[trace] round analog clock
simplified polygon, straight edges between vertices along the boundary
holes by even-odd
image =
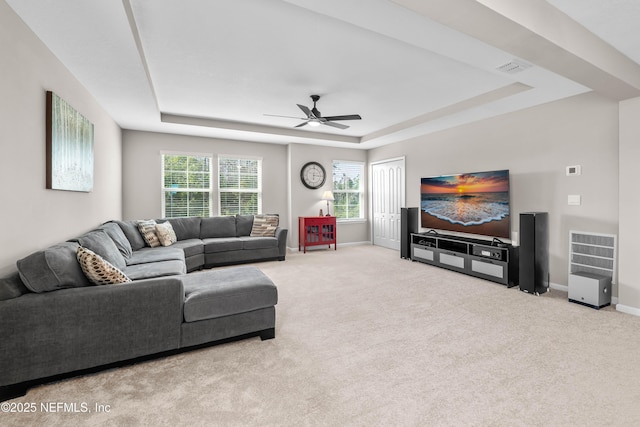
[[[326,173],[324,167],[320,163],[311,161],[307,163],[301,168],[300,177],[302,182],[307,188],[312,189],[317,189],[323,186],[325,182],[326,178]]]

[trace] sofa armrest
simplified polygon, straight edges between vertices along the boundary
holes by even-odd
[[[287,245],[286,247],[287,241],[287,239],[288,229],[277,227],[274,235],[278,240],[279,255],[282,261],[283,260],[284,260],[286,255]]]
[[[179,277],[163,277],[118,285],[91,286],[67,289],[44,293],[31,293],[9,300],[0,302],[0,380],[0,386],[8,385],[107,364],[178,348],[180,343],[180,334],[184,293],[182,282]]]

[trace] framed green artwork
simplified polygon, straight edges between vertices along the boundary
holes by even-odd
[[[46,189],[88,192],[92,191],[93,187],[94,161],[94,125],[55,93],[47,90],[46,97]]]

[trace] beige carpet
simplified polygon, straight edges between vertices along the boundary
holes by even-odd
[[[24,397],[10,403],[37,403],[38,411],[28,414],[0,414],[0,424],[14,426],[116,425],[120,426],[301,425],[537,426],[640,425],[640,318],[605,309],[599,311],[567,302],[565,293],[554,291],[538,297],[483,280],[400,259],[397,252],[369,245],[290,254],[286,261],[257,264],[279,287],[276,339],[262,342],[258,337],[34,388]],[[85,403],[92,413],[44,413],[39,409],[42,402]],[[109,405],[109,412],[95,413],[95,404]]]

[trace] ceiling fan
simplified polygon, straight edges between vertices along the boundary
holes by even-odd
[[[313,107],[312,109],[300,104],[297,105],[307,117],[298,119],[305,121],[294,127],[301,127],[306,125],[313,126],[325,125],[341,129],[346,129],[350,127],[340,123],[334,123],[335,121],[348,120],[360,120],[361,116],[357,114],[336,116],[329,116],[323,117],[316,106],[316,102],[320,99],[320,95],[310,95],[313,102]],[[298,117],[282,116],[264,114],[268,116],[281,117],[296,118]]]

